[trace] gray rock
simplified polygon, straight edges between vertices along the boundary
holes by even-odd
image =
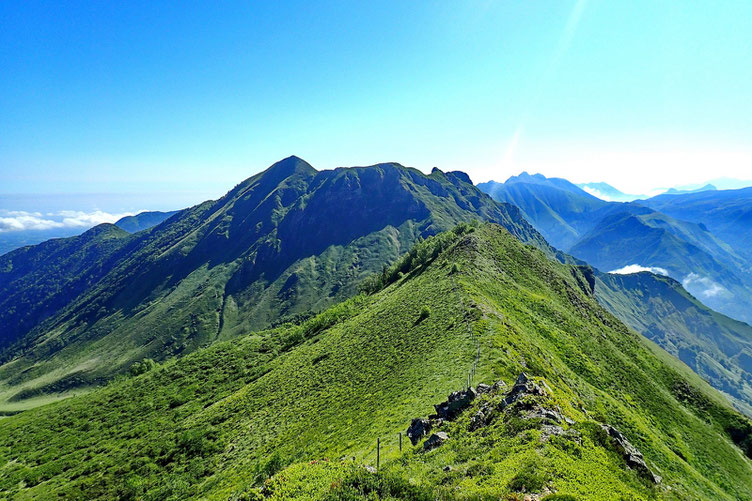
[[[477,385],[476,389],[476,393],[479,395],[491,392],[492,388],[492,387],[486,384],[482,383],[481,383]]]
[[[412,445],[416,445],[420,440],[424,436],[428,435],[433,425],[429,420],[420,418],[414,418],[411,423],[407,430],[407,437],[411,440]]]
[[[523,372],[518,377],[514,385],[510,391],[505,397],[501,406],[503,408],[519,400],[528,395],[541,396],[546,395],[546,391],[534,382]]]
[[[428,451],[440,446],[449,438],[447,434],[443,432],[438,432],[431,435],[424,443],[424,450]]]
[[[453,469],[451,465],[446,465],[443,469],[444,472],[451,472]]]
[[[560,423],[564,420],[560,413],[554,410],[536,407],[525,416],[529,419],[541,419],[557,423]]]
[[[470,419],[469,430],[474,431],[480,428],[488,425],[492,420],[495,414],[494,406],[489,402],[485,402],[481,407]]]
[[[438,418],[445,419],[451,421],[461,412],[470,406],[476,395],[476,391],[472,388],[458,391],[451,393],[446,401],[434,406]]]
[[[507,386],[507,384],[503,381],[501,380],[497,382],[492,386],[492,392],[497,393],[500,391],[506,390]]]
[[[471,417],[469,425],[469,430],[474,431],[486,425],[486,418],[483,412],[479,410]]]
[[[628,440],[622,433],[612,426],[603,424],[601,427],[606,433],[614,447],[621,453],[625,460],[628,467],[635,470],[652,481],[657,484],[661,482],[662,478],[654,473],[647,465],[641,452],[632,444]]]

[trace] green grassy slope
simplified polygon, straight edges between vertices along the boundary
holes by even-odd
[[[51,288],[54,296],[43,315],[31,315],[37,322],[1,324],[0,331],[13,330],[20,341],[4,351],[7,363],[0,367],[0,397],[6,410],[22,406],[29,397],[64,392],[101,383],[144,358],[163,359],[183,355],[214,342],[265,328],[280,321],[321,310],[354,294],[360,281],[407,251],[418,239],[450,228],[459,222],[480,219],[501,223],[522,240],[545,244],[541,236],[520,216],[517,208],[497,203],[476,189],[465,174],[434,171],[429,175],[394,163],[318,172],[300,158],[290,157],[236,186],[223,198],[182,211],[159,225],[128,237],[128,243],[112,262],[102,255],[98,264],[101,273],[85,287],[73,289]],[[35,293],[37,286],[32,275],[7,278],[0,267],[0,282]],[[3,307],[16,312],[22,305],[11,301]],[[59,261],[51,258],[48,266],[54,270],[61,266]]]
[[[37,324],[52,315],[63,306],[69,297],[75,297],[96,284],[124,254],[125,247],[132,239],[128,233],[111,224],[101,224],[78,236],[49,240],[38,245],[21,248],[0,257],[0,350],[16,342]]]
[[[612,499],[615,492],[625,499],[735,499],[752,497],[752,467],[735,441],[749,450],[751,425],[690,370],[615,319],[598,304],[578,269],[550,261],[541,251],[525,246],[498,226],[487,225],[459,238],[434,260],[433,239],[425,243],[405,275],[373,295],[354,297],[300,326],[286,326],[221,343],[91,393],[0,420],[0,489],[16,499],[98,498],[181,499],[200,496],[210,499],[249,498],[264,479],[288,463],[301,463],[278,474],[263,493],[273,499],[321,499],[371,487],[394,497],[461,499],[499,498],[517,491],[572,493],[584,499]],[[541,440],[541,423],[505,412],[485,429],[467,432],[468,413],[444,427],[451,439],[438,450],[426,454],[408,445],[401,455],[396,448],[396,432],[404,431],[412,417],[427,416],[449,391],[461,388],[479,346],[481,354],[475,381],[510,383],[523,370],[550,388],[544,404],[559,406],[581,441]],[[648,465],[665,479],[655,487],[626,467],[621,456],[602,443],[598,423],[616,426],[644,453]],[[376,437],[384,437],[383,473],[370,477],[357,464],[373,464]],[[310,464],[309,460],[325,458],[332,461]]]

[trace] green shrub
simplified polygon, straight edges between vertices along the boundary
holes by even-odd
[[[431,315],[431,310],[429,309],[431,308],[426,305],[425,305],[421,307],[419,317],[419,321],[421,321],[427,318]]]
[[[156,366],[156,362],[150,358],[146,358],[139,362],[135,362],[130,368],[130,374],[133,376],[137,376],[145,373],[150,371]]]
[[[510,490],[521,492],[539,492],[545,486],[545,479],[541,473],[536,468],[534,464],[531,463],[524,466],[510,481],[508,485]]]

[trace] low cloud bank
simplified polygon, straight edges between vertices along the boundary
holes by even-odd
[[[604,201],[611,202],[619,201],[614,199],[594,188],[587,186],[582,186],[582,190],[591,195]]]
[[[660,275],[668,276],[669,274],[667,270],[663,268],[657,267],[648,267],[642,266],[638,264],[631,264],[615,270],[613,270],[608,273],[615,274],[632,274],[641,272],[645,272],[645,271]]]
[[[137,214],[139,212],[110,213],[98,210],[90,212],[67,210],[51,213],[0,210],[0,232],[46,230],[58,228],[89,228],[104,223],[113,223],[123,217]]]
[[[730,292],[719,284],[715,282],[710,278],[701,276],[695,273],[690,273],[682,282],[683,287],[695,295],[701,295],[707,298],[726,295]]]

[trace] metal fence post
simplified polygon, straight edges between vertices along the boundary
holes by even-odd
[[[377,438],[377,463],[376,467],[377,471],[379,470],[380,462],[380,438],[381,437]]]

